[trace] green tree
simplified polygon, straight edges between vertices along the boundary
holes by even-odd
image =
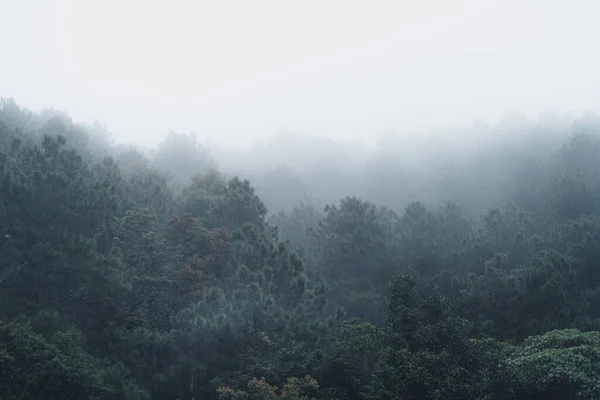
[[[506,398],[503,383],[504,378],[508,373],[502,360],[502,350],[492,341],[473,341],[467,335],[468,323],[454,314],[447,299],[434,290],[425,291],[411,275],[396,276],[390,283],[386,307],[389,318],[389,326],[386,330],[385,343],[378,358],[369,387],[368,398],[377,399],[434,399],[495,398]]]
[[[534,336],[526,339],[522,345],[517,347],[508,360],[508,366],[516,371],[515,393],[517,399],[546,399],[550,400],[567,399],[597,399],[600,395],[600,384],[597,379],[600,374],[600,333],[596,332],[583,333],[573,329],[555,330],[540,336]]]
[[[33,332],[31,326],[12,323],[0,322],[0,372],[1,380],[0,397],[5,398],[40,398],[51,399],[82,398],[99,399],[115,390],[107,384],[99,371],[102,365],[79,348],[73,332],[60,332],[53,335],[50,341],[46,341],[43,337]]]
[[[215,201],[211,203],[208,210],[202,219],[205,226],[212,228],[227,228],[231,230],[237,229],[248,223],[253,223],[264,228],[267,210],[264,204],[256,194],[254,189],[247,180],[243,181],[236,177],[228,181],[224,189],[223,195],[215,197]]]

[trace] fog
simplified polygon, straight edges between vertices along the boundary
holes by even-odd
[[[153,165],[168,176],[170,186],[178,194],[188,186],[191,178],[216,168],[223,175],[248,179],[273,218],[282,210],[288,213],[302,203],[315,205],[317,209],[354,195],[400,213],[414,200],[436,207],[450,200],[474,216],[519,198],[519,188],[539,163],[547,163],[574,133],[596,134],[599,127],[596,114],[600,108],[600,58],[590,49],[600,30],[593,19],[600,7],[590,1],[478,1],[370,2],[319,2],[285,3],[273,1],[246,2],[147,2],[13,1],[1,1],[0,34],[4,60],[0,76],[0,94],[39,114],[43,132],[59,129],[52,117],[78,122],[95,148],[112,153],[125,171],[138,163]],[[79,141],[77,133],[66,135]]]
[[[1,0],[0,39],[3,60],[0,77],[1,93],[36,111],[48,106],[67,111],[77,121],[102,121],[118,142],[154,147],[170,131],[195,133],[201,141],[247,146],[274,138],[282,131],[373,145],[384,131],[424,133],[435,129],[470,125],[479,118],[495,125],[507,112],[516,111],[535,119],[544,110],[581,113],[599,109],[600,61],[592,47],[600,30],[594,19],[600,8],[594,1],[429,1],[413,2],[306,1],[295,3],[274,1],[172,2],[114,1],[95,2],[71,0]]]
[[[600,57],[595,50],[600,5],[593,1],[513,0],[337,1],[172,1],[0,0],[0,398],[125,400],[270,399],[600,399]]]
[[[304,2],[295,4],[272,1],[246,2],[148,2],[12,1],[1,1],[0,36],[5,61],[0,76],[2,94],[35,111],[51,108],[64,111],[76,122],[95,125],[99,136],[107,134],[122,150],[134,146],[159,168],[170,173],[172,187],[182,189],[191,177],[216,166],[223,173],[249,179],[272,213],[291,209],[301,201],[334,202],[345,196],[354,195],[399,210],[415,199],[432,204],[451,199],[477,213],[506,201],[505,187],[526,158],[546,157],[584,124],[595,126],[594,112],[600,109],[600,59],[590,47],[600,31],[592,18],[600,8],[592,1],[479,1],[369,2]],[[478,207],[467,204],[477,191]]]
[[[303,203],[321,209],[327,204],[334,204],[348,196],[354,196],[389,208],[401,214],[410,203],[419,202],[434,208],[451,201],[473,217],[516,200],[522,208],[527,208],[528,184],[539,185],[535,180],[535,168],[553,163],[559,151],[579,134],[595,136],[600,133],[600,119],[592,112],[581,116],[548,112],[533,120],[522,113],[508,113],[496,124],[487,124],[481,121],[460,127],[434,130],[417,134],[390,132],[379,135],[374,145],[283,131],[270,140],[247,147],[202,143],[194,134],[172,133],[154,148],[146,151],[147,159],[160,170],[169,172],[171,187],[178,191],[188,187],[193,176],[202,175],[213,169],[229,177],[237,176],[249,180],[272,217],[282,211],[288,213]],[[119,154],[128,154],[128,146],[121,145],[116,148]]]

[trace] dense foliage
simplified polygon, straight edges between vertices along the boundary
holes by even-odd
[[[252,181],[220,172],[209,152],[191,135],[171,134],[149,158],[139,150],[115,146],[102,128],[74,124],[66,115],[52,111],[35,114],[6,99],[0,105],[0,399],[6,399],[440,399],[600,399],[600,195],[600,132],[590,123],[571,136],[553,134],[544,139],[537,130],[514,143],[495,141],[496,148],[474,145],[462,154],[463,164],[429,160],[430,183],[419,187],[418,176],[392,156],[395,146],[369,160],[357,178],[369,184],[357,186],[330,171],[322,173],[339,183],[330,193],[346,192],[334,201],[304,197],[308,187],[290,168],[280,166],[255,188]],[[379,204],[359,196],[366,191],[385,200]]]

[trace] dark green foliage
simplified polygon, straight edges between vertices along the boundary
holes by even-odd
[[[383,345],[373,372],[372,380],[369,386],[368,398],[377,399],[436,399],[493,398],[485,396],[494,395],[503,398],[500,391],[503,380],[507,377],[501,355],[501,349],[492,341],[472,341],[467,335],[467,321],[456,316],[452,311],[448,300],[434,290],[427,294],[415,279],[409,275],[395,277],[391,282],[386,306],[389,318],[389,326],[386,331]]]
[[[234,249],[235,259],[239,262],[246,260],[247,264],[239,264],[236,274],[231,280],[224,298],[225,303],[219,309],[226,312],[221,319],[225,321],[235,318],[239,325],[231,330],[238,335],[243,334],[245,344],[242,356],[244,368],[237,372],[235,382],[241,382],[255,376],[263,376],[273,382],[281,382],[288,377],[305,374],[318,364],[318,348],[324,339],[328,329],[335,323],[335,318],[323,316],[325,304],[325,288],[321,282],[311,282],[304,273],[301,260],[285,243],[273,244],[263,239],[260,243],[252,240],[243,243],[245,248]],[[259,264],[253,259],[257,251],[270,253],[268,262]],[[245,243],[254,243],[253,247],[247,247]]]
[[[322,214],[316,204],[302,202],[299,206],[295,206],[289,214],[283,210],[271,216],[268,220],[277,227],[279,235],[282,240],[288,240],[303,252],[304,258],[309,258],[314,257],[315,239],[313,233],[322,217]]]
[[[183,207],[183,211],[198,217],[204,216],[209,210],[212,205],[225,196],[227,183],[226,181],[217,170],[212,169],[202,175],[198,174],[191,177],[191,181],[189,185],[183,189],[182,193]]]
[[[27,398],[61,399],[72,398],[80,398],[99,399],[115,390],[104,381],[102,376],[95,369],[99,363],[87,354],[80,350],[72,333],[57,333],[48,341],[33,332],[30,325],[0,322],[0,396],[8,399]]]
[[[597,288],[600,284],[600,221],[597,215],[579,218],[560,225],[560,231],[556,239],[557,245],[573,258],[573,265],[579,277],[582,288],[588,289]]]
[[[508,204],[501,209],[493,209],[489,211],[482,217],[480,222],[466,238],[461,259],[466,263],[465,267],[474,272],[482,272],[487,261],[493,258],[496,254],[503,253],[508,256],[513,268],[524,262],[539,249],[541,239],[536,235],[537,231],[534,221],[534,216],[517,208],[514,204]]]
[[[321,256],[316,261],[320,264],[324,278],[331,288],[332,297],[338,299],[335,305],[344,307],[350,317],[360,317],[375,322],[381,322],[383,317],[383,289],[394,271],[395,243],[394,245],[395,230],[398,223],[396,215],[391,211],[353,197],[343,198],[339,205],[325,206],[325,214],[315,231],[317,250]]]
[[[111,218],[119,210],[120,194],[119,188],[120,178],[118,169],[110,157],[90,166],[73,150],[66,149],[64,138],[46,136],[40,147],[34,145],[24,137],[15,139],[9,152],[0,154],[4,161],[0,166],[0,200],[2,207],[0,222],[6,233],[2,246],[4,256],[0,263],[0,284],[5,289],[0,292],[1,304],[0,311],[3,316],[11,316],[21,312],[33,312],[40,307],[55,306],[85,324],[85,329],[101,325],[110,311],[104,297],[98,295],[109,286],[107,273],[99,260],[94,236]],[[76,302],[83,302],[80,307]]]
[[[535,336],[526,339],[522,346],[518,346],[510,356],[507,362],[509,367],[515,370],[516,381],[515,390],[518,399],[545,399],[549,400],[568,399],[596,399],[600,397],[600,334],[596,332],[583,333],[573,329],[552,331],[540,336]]]
[[[275,170],[255,187],[248,180],[222,175],[193,135],[171,134],[149,160],[140,150],[115,147],[104,127],[76,125],[66,114],[50,110],[35,114],[4,99],[0,108],[0,398],[163,399],[455,399],[502,400],[599,398],[600,330],[600,143],[597,136],[575,135],[560,146],[565,136],[526,135],[513,141],[494,139],[495,146],[465,143],[463,163],[418,152],[434,144],[427,137],[407,148],[408,141],[388,142],[384,153],[367,163],[364,171],[346,170],[338,163],[316,162],[302,178],[286,166]],[[299,203],[311,181],[323,200],[334,202],[322,209],[315,202]],[[419,167],[404,159],[413,149],[427,166]],[[346,195],[349,187],[373,201]],[[179,179],[179,187],[166,179],[168,170]],[[268,222],[266,202],[275,208]],[[394,209],[379,206],[382,199]]]
[[[290,400],[317,400],[314,396],[319,391],[319,384],[307,374],[303,379],[293,378],[289,378],[280,390],[277,386],[270,385],[265,381],[264,377],[259,380],[255,378],[249,381],[247,386],[247,390],[236,390],[229,387],[222,387],[218,389],[219,399],[224,400],[240,400],[244,399],[269,400],[273,399]]]
[[[364,397],[371,381],[372,373],[380,355],[380,350],[384,342],[384,330],[373,325],[356,319],[352,319],[340,325],[329,334],[326,340],[324,353],[315,367],[319,381],[323,387],[323,393],[327,398],[350,399],[359,399]]]
[[[466,316],[480,324],[479,329],[500,338],[507,339],[522,338],[560,327],[572,326],[586,310],[586,304],[579,288],[576,272],[572,269],[572,260],[554,252],[542,252],[530,263],[515,269],[507,268],[508,257],[504,255],[498,255],[487,263],[484,274],[477,276],[469,273],[463,281],[454,281],[462,287],[459,291],[459,307]]]
[[[126,203],[123,208],[146,207],[157,213],[159,217],[167,215],[173,211],[173,194],[168,184],[166,176],[161,172],[150,165],[148,161],[141,152],[133,148],[117,153],[115,159],[123,176],[123,190]]]
[[[552,171],[553,180],[551,184],[547,204],[551,212],[561,218],[569,219],[591,214],[597,206],[600,199],[600,147],[599,138],[583,135],[576,135],[559,150],[556,163]]]
[[[211,202],[207,210],[202,218],[206,226],[217,228],[227,228],[231,230],[237,229],[246,223],[253,223],[260,226],[264,225],[264,221],[267,211],[265,206],[255,193],[255,189],[251,186],[249,181],[243,181],[236,177],[228,181],[223,189],[215,189],[223,192],[221,196],[217,191],[213,202]],[[215,184],[210,187],[215,188]]]
[[[404,265],[408,265],[414,268],[415,273],[423,280],[431,280],[440,270],[453,269],[457,266],[461,248],[466,238],[471,232],[472,226],[470,221],[464,216],[462,211],[453,203],[448,202],[439,207],[435,212],[429,210],[422,203],[414,202],[406,207],[404,214],[401,218],[397,228],[398,244],[398,257]]]

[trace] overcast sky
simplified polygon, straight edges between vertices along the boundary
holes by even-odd
[[[77,121],[101,121],[119,141],[153,145],[169,131],[196,132],[200,137],[225,142],[244,142],[269,137],[283,127],[302,133],[371,141],[385,130],[401,131],[470,123],[479,117],[493,122],[512,109],[534,116],[546,109],[565,111],[600,110],[600,54],[598,50],[600,2],[580,0],[408,0],[387,1],[313,0],[167,1],[139,0],[0,0],[0,97],[13,97],[21,104],[37,110],[48,105],[66,111]]]

